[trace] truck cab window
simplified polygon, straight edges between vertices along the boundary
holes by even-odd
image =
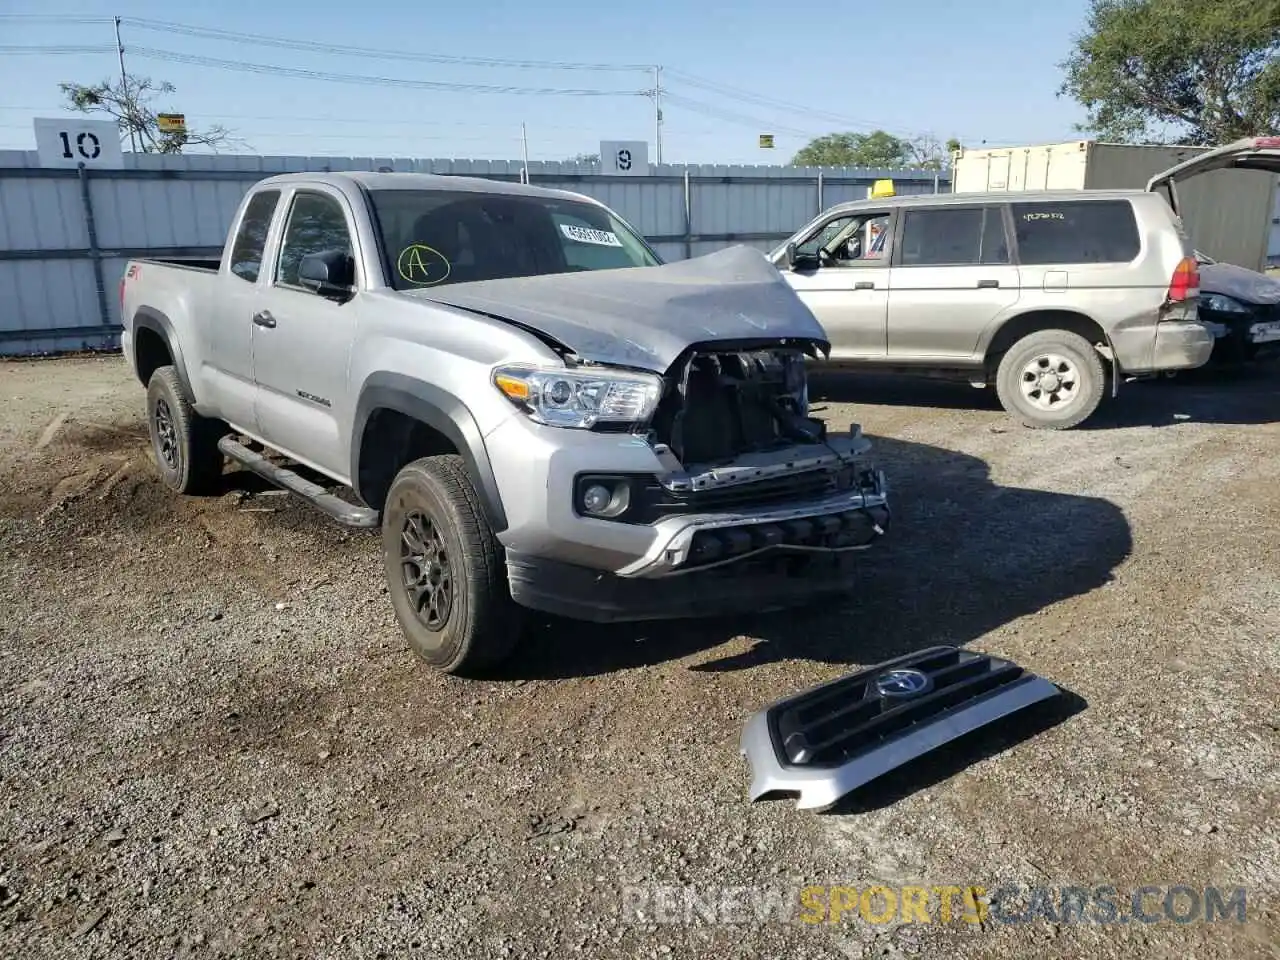
[[[331,251],[342,251],[348,256],[353,256],[353,248],[344,212],[336,200],[320,193],[300,192],[295,195],[283,239],[276,275],[276,284],[280,286],[299,287],[298,270],[301,260],[308,255]]]
[[[232,248],[230,269],[233,274],[251,283],[255,283],[259,275],[268,232],[280,195],[280,191],[268,190],[258,193],[249,200]]]

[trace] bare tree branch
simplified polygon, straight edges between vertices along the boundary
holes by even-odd
[[[214,125],[201,130],[188,129],[183,133],[160,132],[158,110],[151,105],[157,98],[171,96],[176,90],[169,82],[156,82],[149,78],[126,75],[118,81],[105,80],[93,85],[64,82],[58,85],[71,108],[87,114],[104,114],[116,119],[122,130],[122,142],[132,138],[144,153],[178,154],[187,146],[205,146],[216,152],[220,149],[232,149],[248,145],[221,125]]]

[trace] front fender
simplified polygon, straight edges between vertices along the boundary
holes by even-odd
[[[369,418],[377,409],[389,409],[413,418],[429,426],[448,438],[464,459],[489,523],[496,533],[508,527],[491,461],[475,417],[462,401],[444,389],[401,374],[379,371],[370,375],[360,390],[352,425],[349,475],[355,492],[364,499],[359,489],[361,444]]]

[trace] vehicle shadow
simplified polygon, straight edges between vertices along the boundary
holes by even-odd
[[[1241,364],[1215,363],[1171,377],[1121,383],[1117,398],[1107,397],[1095,415],[1075,429],[1085,431],[1142,426],[1163,426],[1186,422],[1246,425],[1280,422],[1280,365],[1271,360]],[[828,372],[810,377],[811,400],[815,403],[850,403],[895,406],[914,406],[938,409],[1001,411],[994,388],[975,389],[968,384],[924,377]],[[1011,418],[1010,429],[1017,427]]]
[[[1102,499],[993,485],[986,463],[978,458],[933,446],[872,436],[874,460],[888,475],[894,519],[887,536],[862,556],[856,588],[848,597],[813,609],[720,619],[603,626],[540,618],[532,622],[516,656],[504,668],[503,676],[546,679],[588,676],[687,657],[741,637],[751,638],[750,647],[690,666],[698,671],[733,671],[797,657],[832,664],[871,664],[936,644],[963,645],[1004,624],[1059,601],[1103,586],[1132,549],[1129,526],[1120,508]]]
[[[896,375],[850,371],[810,373],[809,383],[811,400],[814,404],[831,403],[848,403],[893,406],[905,406],[963,410],[1002,410],[993,388],[977,389],[963,382],[919,375]]]
[[[1095,416],[1077,428],[1084,431],[1140,426],[1165,426],[1185,422],[1230,425],[1259,425],[1280,422],[1280,365],[1262,362],[1235,365],[1214,364],[1166,378],[1121,384],[1118,399],[1104,404]]]

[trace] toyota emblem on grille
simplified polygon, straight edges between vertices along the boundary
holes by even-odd
[[[881,674],[875,679],[875,689],[881,697],[910,697],[919,695],[928,691],[932,685],[930,678],[922,672],[914,669],[894,669]]]

